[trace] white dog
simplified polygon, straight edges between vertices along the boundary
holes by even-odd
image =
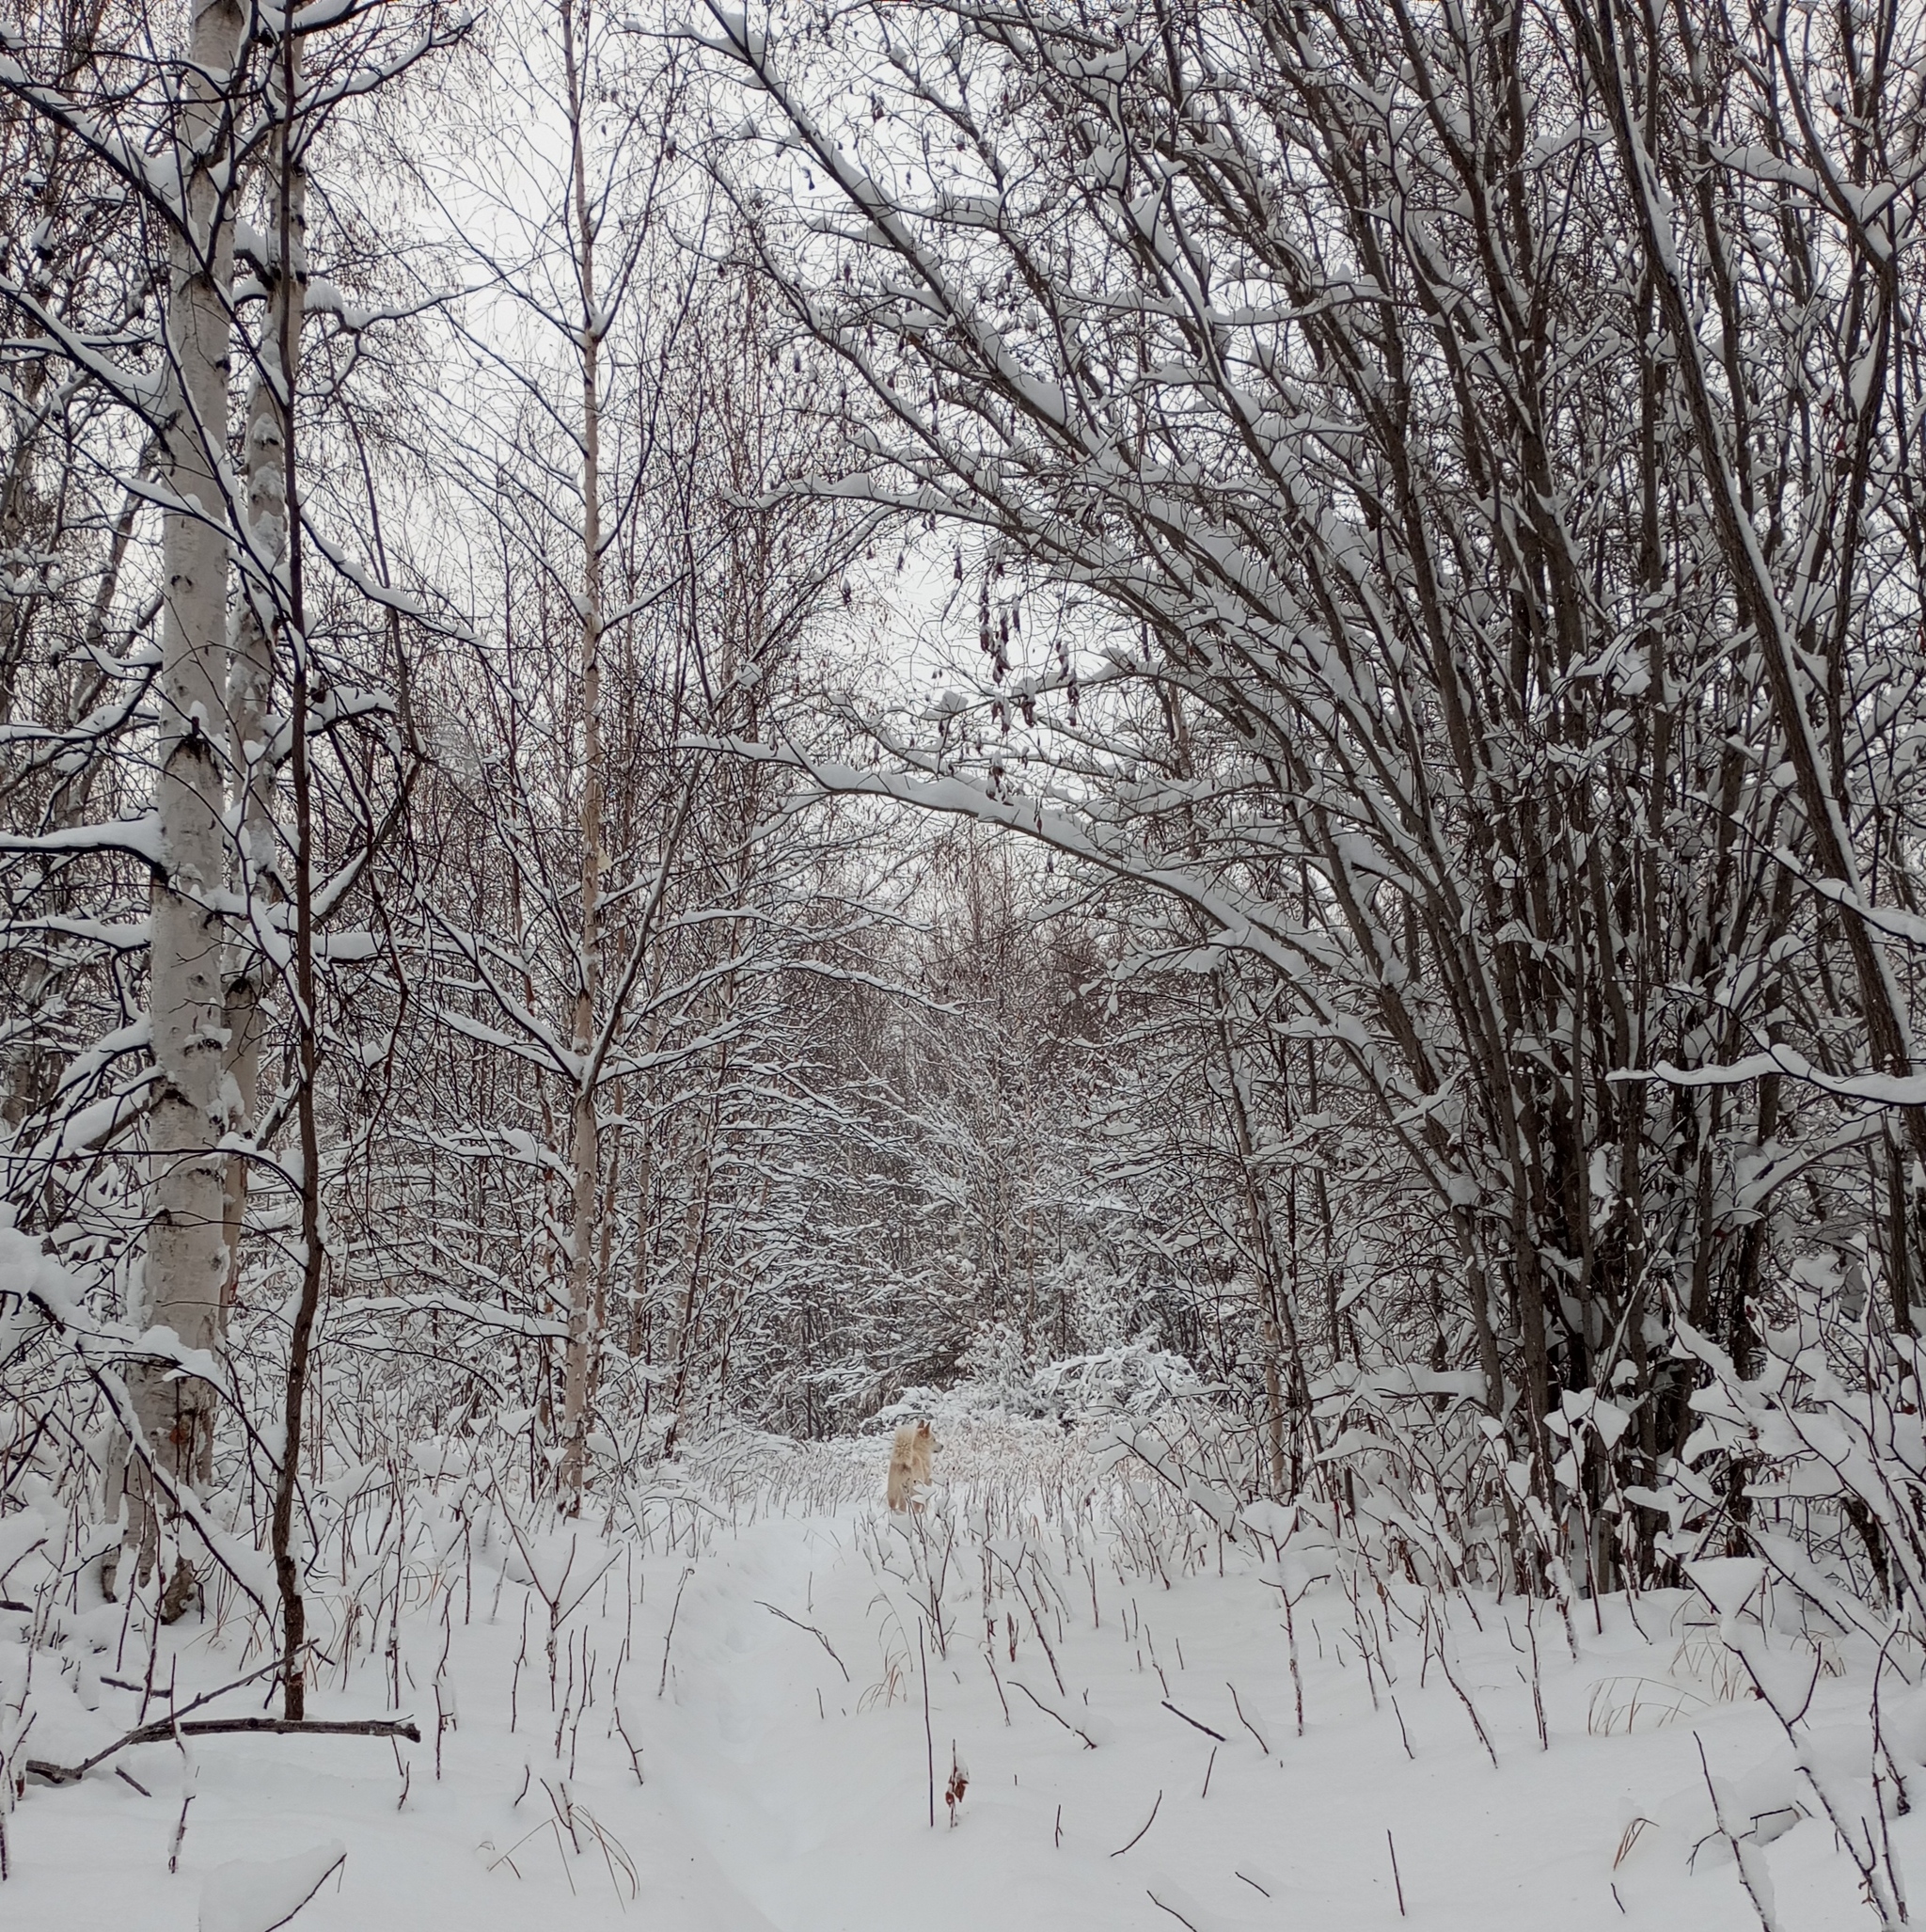
[[[933,1452],[939,1448],[929,1420],[900,1427],[893,1435],[888,1470],[887,1492],[888,1506],[893,1513],[923,1507],[918,1492],[931,1484]]]

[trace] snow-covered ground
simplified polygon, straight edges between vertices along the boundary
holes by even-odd
[[[1556,1607],[1362,1583],[1204,1532],[1160,1552],[1169,1582],[1093,1521],[1004,1509],[987,1533],[958,1497],[912,1524],[884,1513],[877,1499],[721,1525],[698,1554],[551,1532],[527,1554],[495,1529],[436,1561],[427,1534],[409,1573],[399,1642],[319,1683],[310,1716],[381,1715],[396,1676],[423,1742],[237,1734],[130,1748],[70,1786],[31,1783],[10,1818],[0,1924],[47,1932],[118,1927],[260,1932],[334,1867],[296,1921],[308,1932],[643,1925],[668,1932],[1028,1932],[1028,1928],[1388,1928],[1399,1923],[1478,1932],[1690,1925],[1702,1932],[1759,1924],[1713,1817],[1702,1760],[1719,1782],[1729,1827],[1755,1834],[1784,1932],[1871,1923],[1844,1859],[1770,1712],[1749,1695],[1699,1600],[1679,1592],[1578,1606],[1575,1661]],[[118,1609],[70,1612],[65,1688],[39,1678],[26,1754],[70,1764],[133,1724],[144,1682],[146,1645],[119,1640]],[[252,1669],[235,1624],[187,1619],[164,1635],[154,1671],[177,1701]],[[1820,1668],[1815,1724],[1865,1728],[1864,1684],[1802,1638],[1773,1639]],[[551,1690],[544,1592],[565,1601],[590,1586],[560,1627]],[[1300,1736],[1281,1585],[1292,1589],[1304,1723]],[[1898,1823],[1899,1864],[1926,1871],[1926,1844],[1914,1817]],[[968,1774],[953,1829],[944,1798],[954,1753]],[[213,1708],[259,1712],[260,1684]],[[167,1864],[190,1786],[176,1873]],[[1534,1652],[1548,1748],[1539,1741]],[[435,1748],[436,1697],[451,1718]]]

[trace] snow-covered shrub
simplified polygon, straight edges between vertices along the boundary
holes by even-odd
[[[1503,1586],[1514,1564],[1516,1517],[1526,1497],[1507,1484],[1508,1473],[1521,1466],[1506,1451],[1504,1433],[1489,1425],[1477,1375],[1394,1364],[1368,1368],[1341,1361],[1311,1386],[1319,1486],[1345,1505],[1346,1520],[1359,1548],[1387,1576],[1407,1576],[1450,1587],[1468,1583]]]
[[[1037,1370],[1034,1382],[1039,1396],[1062,1415],[1083,1422],[1120,1415],[1146,1416],[1175,1401],[1195,1399],[1205,1391],[1192,1366],[1145,1333],[1132,1340],[1051,1362]]]
[[[1017,1325],[1006,1321],[992,1321],[975,1329],[957,1364],[957,1386],[979,1405],[993,1407],[1017,1417],[1038,1414],[1033,1358]]]
[[[1926,1355],[1917,1336],[1891,1332],[1846,1285],[1841,1270],[1808,1269],[1776,1300],[1782,1320],[1759,1324],[1757,1374],[1742,1375],[1727,1351],[1681,1317],[1673,1323],[1678,1349],[1704,1371],[1705,1382],[1689,1399],[1698,1423],[1657,1487],[1628,1490],[1630,1500],[1666,1513],[1664,1549],[1681,1560],[1718,1553],[1725,1544],[1763,1559],[1776,1576],[1842,1626],[1883,1637],[1896,1617],[1926,1641],[1926,1434],[1919,1398]]]
[[[1149,1416],[1172,1404],[1210,1395],[1192,1367],[1148,1334],[1085,1354],[1038,1359],[1026,1352],[1015,1326],[998,1322],[976,1331],[960,1361],[958,1378],[941,1387],[916,1386],[874,1414],[865,1426],[872,1430],[892,1429],[907,1420],[999,1417],[1003,1418],[1050,1420],[1066,1426],[1107,1420],[1118,1415]]]

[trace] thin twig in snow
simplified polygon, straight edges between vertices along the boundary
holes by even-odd
[[[1226,1680],[1226,1687],[1230,1691],[1239,1719],[1259,1744],[1266,1756],[1271,1755],[1268,1743],[1244,1713],[1234,1684]]]
[[[1097,1749],[1095,1740],[1085,1732],[1066,1718],[1062,1714],[1044,1702],[1019,1680],[1013,1677],[1012,1686],[1024,1693],[1041,1712],[1051,1717],[1067,1730],[1081,1738],[1087,1749]]]
[[[756,1600],[760,1606],[780,1619],[815,1637],[842,1671],[846,1683],[852,1682],[849,1672],[823,1632],[815,1626],[798,1620],[773,1605],[762,1600]]]
[[[1441,1641],[1437,1656],[1447,1681],[1465,1707],[1479,1739],[1487,1752],[1494,1769],[1498,1767],[1498,1761],[1491,1740],[1472,1702],[1452,1672],[1444,1656]]]
[[[934,1773],[934,1754],[928,1684],[925,1632],[924,1623],[919,1620],[919,1655],[923,1684],[923,1699],[928,1770],[929,1828],[934,1830],[936,1792]]]
[[[693,1566],[686,1566],[683,1572],[674,1601],[666,1635],[660,1675],[658,1682],[658,1700],[664,1695],[669,1668],[671,1647],[683,1593],[687,1582],[694,1573]]]
[[[1120,1857],[1135,1846],[1150,1829],[1160,1807],[1162,1792],[1159,1790],[1150,1813],[1144,1826],[1126,1845],[1109,1855],[1113,1858]]]

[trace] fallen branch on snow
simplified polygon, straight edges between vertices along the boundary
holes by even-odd
[[[179,1735],[245,1734],[354,1735],[403,1738],[418,1744],[421,1735],[412,1718],[378,1718],[356,1720],[289,1719],[267,1717],[252,1717],[187,1720],[161,1719],[132,1731],[75,1766],[64,1766],[33,1758],[25,1762],[26,1776],[55,1786],[78,1782],[91,1769],[126,1748],[140,1744],[167,1742]]]
[[[1185,1713],[1167,1699],[1161,1701],[1162,1707],[1194,1728],[1221,1743],[1228,1741],[1223,1734]]]

